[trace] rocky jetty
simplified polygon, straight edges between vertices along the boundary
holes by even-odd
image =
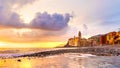
[[[111,45],[107,45],[105,46],[101,46],[87,47],[82,47],[68,48],[61,48],[54,50],[40,52],[29,54],[22,55],[18,56],[13,56],[16,57],[43,57],[47,56],[60,54],[69,53],[79,53],[92,54],[102,56],[119,56],[120,54],[120,45],[110,46]]]

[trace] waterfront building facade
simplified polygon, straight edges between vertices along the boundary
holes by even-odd
[[[80,46],[81,36],[81,32],[79,30],[78,37],[73,36],[75,37],[74,38],[70,38],[68,41],[68,45],[73,46]]]
[[[80,30],[77,37],[74,36],[74,38],[70,38],[68,41],[67,45],[76,47],[80,47],[91,46],[98,46],[109,45],[113,45],[120,44],[120,31],[117,32],[113,31],[115,32],[110,32],[106,34],[99,35],[93,36],[87,39],[83,38],[82,37]]]

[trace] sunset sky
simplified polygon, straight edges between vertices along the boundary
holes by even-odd
[[[65,44],[69,38],[77,35],[78,31],[81,31],[82,33],[82,37],[88,38],[88,37],[99,34],[104,34],[111,31],[117,31],[120,26],[120,0],[0,0],[0,47],[53,47],[60,46]]]

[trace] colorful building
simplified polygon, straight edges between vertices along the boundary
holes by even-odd
[[[82,46],[80,45],[81,37],[81,32],[79,30],[78,37],[73,36],[75,37],[74,38],[70,38],[68,41],[68,45],[71,46]]]
[[[105,35],[101,35],[100,38],[100,45],[108,44],[107,43],[107,37],[106,39],[107,35],[106,33]]]
[[[91,46],[97,46],[102,45],[100,46],[105,45],[111,45],[120,44],[120,31],[117,32],[113,31],[115,32],[110,32],[106,34],[102,35],[99,35],[93,36],[87,39],[83,38],[81,38],[81,33],[79,30],[78,37],[73,36],[75,37],[74,38],[70,38],[68,41],[67,45],[70,46],[78,47]]]
[[[96,35],[94,36],[93,36],[88,39],[91,44],[91,46],[95,46],[100,45],[100,36],[102,35]]]
[[[110,45],[120,44],[120,31],[116,32],[111,32],[104,35],[101,35],[100,40],[100,44],[103,45],[105,44]]]
[[[106,43],[110,45],[114,45],[114,43],[115,39],[114,39],[117,34],[117,32],[111,32],[107,34],[106,39]]]
[[[120,32],[119,30],[114,38],[115,39],[114,43],[116,44],[120,44]]]

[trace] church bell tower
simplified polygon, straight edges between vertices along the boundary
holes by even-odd
[[[78,36],[80,40],[81,38],[81,32],[79,30]]]
[[[78,45],[76,46],[82,46],[80,45],[81,41],[81,32],[79,30],[78,37]]]

